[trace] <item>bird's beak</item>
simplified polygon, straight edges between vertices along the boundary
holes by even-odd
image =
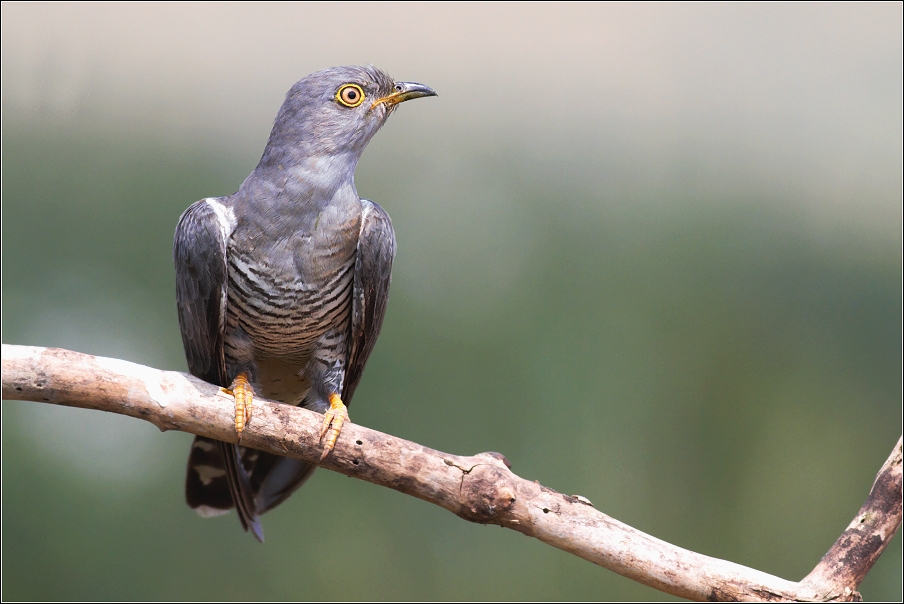
[[[430,96],[437,96],[436,92],[431,88],[421,84],[410,82],[396,82],[394,88],[394,92],[381,98],[375,100],[372,105],[371,109],[375,109],[378,105],[385,104],[389,108],[406,101],[413,99]]]

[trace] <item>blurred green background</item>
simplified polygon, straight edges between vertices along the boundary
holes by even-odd
[[[391,213],[400,245],[384,331],[350,410],[354,422],[456,454],[503,451],[516,473],[568,494],[584,494],[603,512],[676,545],[798,581],[808,573],[853,518],[901,431],[902,269],[902,4],[806,5],[44,5],[2,4],[2,342],[61,347],[185,371],[174,301],[171,237],[179,214],[196,199],[232,193],[256,163],[283,95],[304,74],[333,65],[372,62],[398,78],[431,84],[441,96],[404,105],[374,140],[356,171],[358,190]],[[669,597],[512,531],[469,524],[437,507],[383,488],[324,471],[264,519],[265,545],[243,533],[234,515],[202,520],[183,504],[184,467],[191,437],[118,416],[21,402],[2,402],[2,597],[6,600],[458,600],[655,600]],[[902,546],[898,535],[861,586],[867,600],[901,600]]]

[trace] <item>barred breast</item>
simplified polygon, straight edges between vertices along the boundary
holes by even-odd
[[[351,319],[354,272],[360,217],[355,221],[331,225],[329,230],[297,231],[276,245],[265,248],[255,246],[253,232],[239,239],[242,243],[231,246],[227,255],[228,288],[224,352],[228,364],[253,366],[263,396],[298,405],[307,393],[309,382],[304,372],[312,358],[323,364],[345,364],[347,355],[347,336]]]
[[[346,325],[350,317],[354,261],[354,253],[343,259],[337,259],[335,272],[319,283],[306,282],[300,279],[286,280],[275,278],[269,267],[246,256],[236,254],[228,258],[228,272],[229,280],[227,310],[227,334],[239,327],[253,342],[256,357],[283,359],[287,361],[308,359],[315,344],[328,329]]]

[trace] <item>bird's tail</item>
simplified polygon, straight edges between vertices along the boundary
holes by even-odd
[[[264,542],[263,531],[259,519],[249,477],[242,463],[242,456],[237,444],[219,442],[225,464],[227,483],[242,526],[246,532],[250,530],[260,542]]]
[[[186,499],[189,506],[205,517],[221,515],[235,507],[243,527],[246,531],[250,530],[258,540],[264,541],[259,516],[280,504],[310,478],[317,466],[304,462],[198,436],[194,440],[189,457],[186,478]]]
[[[242,462],[242,450],[236,445],[197,436],[194,441],[190,452],[186,477],[186,499],[189,506],[205,517],[221,515],[235,507],[244,530],[250,530],[259,541],[263,541],[263,531],[260,523],[249,476]]]

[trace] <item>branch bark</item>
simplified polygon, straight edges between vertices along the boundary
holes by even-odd
[[[322,416],[311,411],[257,398],[253,418],[244,431],[242,445],[303,460],[340,473],[394,489],[445,508],[468,521],[511,528],[666,593],[698,601],[859,601],[858,586],[896,532],[902,519],[902,442],[901,438],[880,471],[867,500],[856,517],[818,565],[802,582],[792,582],[730,562],[688,551],[645,534],[594,509],[584,497],[564,495],[511,473],[507,460],[499,453],[483,453],[468,457],[448,454],[353,424],[346,425],[332,454],[320,463],[319,430]],[[2,345],[2,398],[41,402],[113,412],[147,420],[162,430],[178,430],[235,443],[233,401],[216,387],[184,373],[159,370],[121,360],[92,356],[61,349]]]

